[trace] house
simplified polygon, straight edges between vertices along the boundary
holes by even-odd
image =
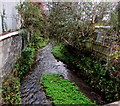
[[[17,5],[21,3],[19,2],[22,0],[17,0],[17,2],[11,2],[7,1],[9,2],[1,1],[0,4],[0,33],[2,36],[2,33],[7,32],[15,31],[15,30],[20,28],[20,22],[18,12],[16,8]]]

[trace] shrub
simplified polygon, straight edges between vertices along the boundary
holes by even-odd
[[[21,57],[18,61],[15,66],[18,71],[18,75],[20,78],[26,73],[30,70],[33,63],[34,62],[35,50],[34,48],[30,48],[28,47],[22,51],[21,56]]]
[[[86,79],[85,79],[91,86],[95,88],[102,93],[107,101],[112,102],[118,100],[119,100],[119,82],[120,78],[119,77],[119,73],[118,75],[111,71],[113,69],[108,70],[104,68],[100,62],[101,61],[95,61],[90,59],[90,58],[85,57],[80,59],[80,64],[77,65],[77,67],[81,70],[80,73],[82,75],[86,76]],[[110,67],[113,68],[113,66]],[[116,96],[113,96],[114,95]]]
[[[15,8],[17,8],[20,15],[21,15],[22,21],[22,27],[24,28],[28,28],[32,29],[30,27],[42,29],[43,27],[44,22],[42,21],[44,21],[43,17],[41,13],[41,11],[39,7],[39,6],[32,4],[34,3],[29,2],[25,2],[20,5]]]
[[[49,40],[44,38],[44,36],[45,35],[41,34],[40,30],[36,29],[31,37],[30,43],[29,43],[28,47],[35,48],[35,50],[37,50],[42,47],[43,47],[47,44]]]

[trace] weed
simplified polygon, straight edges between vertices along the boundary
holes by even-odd
[[[16,78],[12,73],[11,76],[10,74],[4,82],[3,81],[2,92],[2,96],[3,100],[2,98],[2,104],[21,104],[20,89],[19,91],[20,85],[20,80],[17,76]]]
[[[96,103],[92,103],[83,93],[79,92],[78,87],[74,85],[76,84],[69,81],[70,80],[65,80],[58,74],[49,74],[44,76],[43,75],[43,79],[40,83],[44,86],[41,88],[46,88],[45,91],[46,91],[46,95],[50,97],[52,97],[53,101],[51,101],[51,103],[58,104],[94,104]]]

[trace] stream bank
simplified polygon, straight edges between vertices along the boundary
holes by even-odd
[[[48,74],[62,74],[64,78],[71,81],[71,82],[75,82],[78,87],[79,87],[80,91],[84,93],[91,101],[96,101],[96,103],[101,105],[105,103],[99,95],[93,91],[93,89],[86,84],[81,78],[79,78],[75,72],[67,69],[65,64],[64,64],[60,61],[56,59],[55,58],[51,52],[52,46],[50,43],[49,45],[48,45],[42,49],[38,51],[35,64],[34,63],[33,71],[29,72],[28,75],[27,75],[22,79],[21,84],[21,88],[20,88],[22,100],[22,104],[44,104],[48,105],[50,104],[50,100],[47,99],[44,92],[41,90],[40,89],[40,83],[39,83],[43,75]]]

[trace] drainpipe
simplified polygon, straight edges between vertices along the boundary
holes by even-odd
[[[4,33],[5,32],[4,25],[4,16],[5,15],[1,14],[1,18],[2,24],[2,32]]]
[[[2,16],[1,14],[2,26],[2,32],[4,33],[7,29],[7,28],[6,24],[4,20],[5,16],[5,9],[3,7]]]

